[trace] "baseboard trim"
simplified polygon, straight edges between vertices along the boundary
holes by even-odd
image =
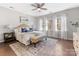
[[[50,36],[47,37],[50,38],[57,39],[66,40],[70,40],[70,39],[59,38]],[[71,41],[72,41],[73,40],[71,40]]]

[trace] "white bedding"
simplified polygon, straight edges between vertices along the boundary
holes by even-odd
[[[29,41],[31,37],[36,35],[40,38],[45,36],[45,33],[44,32],[36,31],[28,32],[22,33],[16,29],[15,32],[16,40],[17,40],[22,43],[26,45],[29,45],[31,43]]]

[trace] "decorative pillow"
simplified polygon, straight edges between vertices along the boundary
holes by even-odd
[[[21,32],[27,32],[30,31],[25,28],[21,28]]]

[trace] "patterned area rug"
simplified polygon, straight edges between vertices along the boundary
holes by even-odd
[[[63,54],[63,49],[61,45],[56,43],[59,43],[57,41],[59,40],[53,39],[48,38],[48,40],[45,40],[37,44],[35,48],[33,45],[31,45],[27,46],[19,42],[18,42],[11,44],[10,45],[10,46],[16,54],[18,56],[55,56],[53,55],[57,56],[55,55],[61,55],[61,57],[64,53]],[[73,53],[73,49],[68,50],[70,49],[64,49],[65,52],[69,53],[70,51],[70,55],[73,55],[74,51]],[[62,49],[62,50],[61,51],[61,49]]]
[[[53,44],[52,42],[52,39],[48,39],[50,40],[45,40],[37,44],[36,47],[32,46],[33,45],[27,46],[25,45],[19,42],[18,42],[11,44],[10,45],[10,46],[16,54],[16,55],[21,56],[46,56],[53,55],[54,51],[51,50],[55,47],[51,45],[55,45],[56,43],[56,40],[54,39],[53,41],[55,41]],[[49,43],[50,43],[50,44],[49,45]],[[51,46],[53,47],[50,47]]]

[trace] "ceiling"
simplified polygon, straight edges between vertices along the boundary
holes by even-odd
[[[34,10],[34,7],[30,5],[32,4],[30,3],[8,3],[6,4],[0,4],[0,6],[2,6],[6,8],[8,8],[12,10],[18,11],[22,13],[27,14],[33,16],[38,16],[45,15],[51,13],[53,13],[63,10],[75,7],[78,7],[79,5],[79,3],[45,3],[45,5],[43,7],[47,8],[49,10],[43,10],[40,12],[36,11],[38,10],[32,11],[33,8]]]

